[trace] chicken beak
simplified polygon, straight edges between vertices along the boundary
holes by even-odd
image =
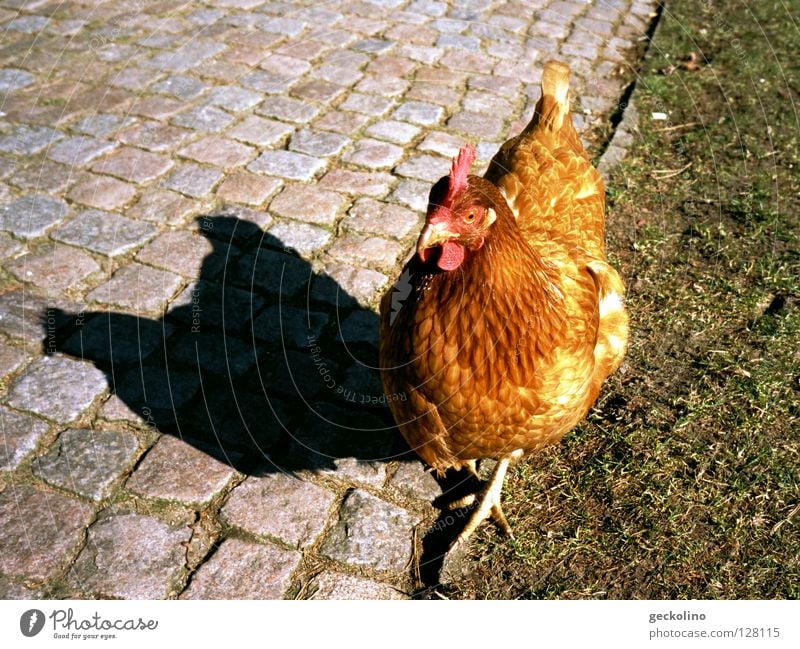
[[[457,234],[448,230],[446,221],[432,224],[430,223],[426,224],[419,237],[417,244],[417,252],[420,258],[423,262],[427,261],[428,253],[429,249],[437,245],[442,242],[457,236]]]

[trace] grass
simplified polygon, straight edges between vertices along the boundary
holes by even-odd
[[[510,473],[504,493],[505,508],[517,538],[511,542],[487,524],[475,535],[467,578],[439,589],[443,596],[461,598],[800,598],[800,189],[800,69],[796,52],[800,3],[720,5],[684,0],[668,3],[638,79],[635,96],[641,127],[629,156],[609,184],[608,247],[627,284],[633,332],[626,362],[607,384],[589,418],[559,445],[522,462]],[[698,53],[696,70],[681,64],[691,51]],[[652,112],[667,112],[667,121],[653,121]]]

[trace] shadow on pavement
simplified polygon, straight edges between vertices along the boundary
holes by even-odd
[[[331,278],[314,273],[311,266],[253,223],[231,216],[198,217],[199,232],[211,242],[214,250],[204,259],[200,277],[176,298],[163,318],[155,319],[117,312],[68,313],[51,307],[45,316],[64,323],[48,346],[48,353],[59,352],[90,361],[107,375],[113,394],[101,409],[101,416],[110,419],[140,419],[164,433],[173,434],[244,473],[261,474],[279,470],[341,471],[353,477],[385,460],[412,459],[385,406],[377,369],[377,314],[361,306]]]

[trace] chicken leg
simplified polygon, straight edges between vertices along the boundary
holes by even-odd
[[[523,451],[519,449],[500,459],[497,464],[490,479],[484,488],[477,507],[471,516],[464,529],[459,535],[453,545],[453,549],[466,543],[469,538],[483,521],[491,517],[510,538],[514,539],[512,531],[503,512],[501,504],[501,492],[507,470],[511,463],[522,457]]]

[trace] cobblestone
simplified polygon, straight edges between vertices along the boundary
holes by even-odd
[[[287,306],[279,307],[266,308],[258,317],[254,323],[253,330],[255,336],[277,345],[298,348],[307,348],[309,338],[319,338],[322,329],[328,322],[327,314],[315,311]]]
[[[92,166],[92,170],[99,173],[109,174],[130,182],[141,183],[149,182],[159,177],[168,171],[172,166],[172,162],[167,158],[132,147],[125,147]]]
[[[213,252],[213,245],[207,238],[191,232],[181,231],[168,231],[158,236],[145,246],[136,256],[137,261],[168,270],[189,277],[199,277],[205,257]]]
[[[419,128],[408,123],[391,120],[386,120],[371,125],[366,131],[367,134],[376,138],[386,140],[398,144],[408,144],[420,132]]]
[[[8,234],[4,232],[0,232],[0,258],[7,259],[13,259],[19,252],[23,250],[23,245]]]
[[[450,165],[450,160],[442,157],[427,155],[418,155],[411,158],[397,167],[396,171],[399,175],[424,180],[431,184],[449,173]]]
[[[136,364],[144,360],[163,343],[164,338],[172,332],[172,327],[166,323],[157,331],[150,328],[143,330],[133,318],[120,319],[103,312],[87,319],[85,314],[77,316],[73,320],[81,322],[81,326],[63,345],[65,352],[88,357],[104,363],[109,363],[113,360],[119,363]]]
[[[150,59],[143,61],[141,65],[171,72],[183,72],[197,65],[206,59],[211,57],[223,50],[224,46],[220,43],[199,41],[195,39],[192,42],[174,51],[163,52]]]
[[[321,131],[315,131],[304,129],[294,133],[290,142],[289,148],[295,151],[309,155],[325,157],[338,154],[351,142],[350,138],[338,134]]]
[[[49,150],[47,154],[50,159],[72,166],[81,166],[86,164],[92,160],[110,151],[116,147],[116,143],[85,136],[77,136],[56,142]]]
[[[239,264],[239,271],[243,276],[252,277],[254,284],[263,287],[268,291],[277,292],[286,297],[295,296],[308,280],[308,270],[306,264],[291,253],[274,251],[262,248],[256,254],[243,257]]]
[[[120,216],[116,214],[99,210],[87,210],[80,213],[74,218],[54,231],[52,237],[56,240],[76,246],[84,247],[95,252],[111,256],[117,256],[141,245],[155,234],[156,230],[152,225]]]
[[[463,104],[463,108],[467,111],[497,116],[504,118],[510,116],[514,111],[513,107],[510,103],[491,93],[476,91],[471,91],[464,97]]]
[[[223,176],[222,172],[192,164],[184,164],[171,174],[163,183],[163,187],[171,189],[194,198],[201,198],[211,192],[213,188]]]
[[[496,138],[500,136],[503,128],[503,121],[500,117],[487,115],[466,111],[462,111],[452,117],[448,121],[448,127],[472,137],[483,140]]]
[[[21,281],[29,282],[45,290],[64,289],[72,286],[80,282],[88,276],[99,271],[100,267],[92,257],[78,249],[67,246],[55,245],[24,255],[5,265],[6,269]]]
[[[241,171],[227,176],[216,192],[217,196],[225,200],[257,206],[262,204],[282,186],[282,181],[276,178],[268,177]]]
[[[299,83],[293,87],[292,92],[296,97],[313,102],[324,103],[331,103],[342,94],[346,91],[346,87],[341,85],[318,79],[313,79],[305,82]]]
[[[34,344],[34,349],[42,343],[42,338],[48,327],[53,327],[57,328],[62,326],[70,319],[61,315],[56,311],[50,311],[50,307],[68,310],[80,310],[80,305],[59,297],[49,297],[46,301],[29,291],[22,289],[7,291],[0,296],[0,331],[13,338],[18,338]]]
[[[287,97],[270,97],[263,102],[256,112],[267,117],[272,117],[299,124],[303,124],[312,120],[318,114],[319,109],[312,105],[305,102]]]
[[[379,197],[385,195],[395,180],[391,174],[375,172],[360,172],[343,169],[334,169],[323,176],[318,186],[350,194],[361,194]]]
[[[42,235],[49,229],[63,220],[69,212],[69,208],[65,202],[59,199],[55,199],[39,194],[29,194],[0,207],[0,229],[10,232],[15,236],[27,239],[34,238]]]
[[[78,417],[108,386],[106,375],[92,365],[62,356],[45,356],[34,361],[27,369],[10,387],[7,403],[20,410],[27,410],[60,423],[68,423]]]
[[[395,165],[403,156],[403,150],[401,147],[377,140],[364,138],[359,141],[354,151],[343,156],[343,160],[359,166],[366,167],[372,169],[388,169]]]
[[[22,69],[7,69],[0,70],[0,92],[5,93],[10,93],[28,86],[35,81],[35,77]]]
[[[448,158],[452,158],[458,153],[459,149],[464,143],[463,138],[458,137],[442,131],[433,131],[427,135],[423,141],[419,144],[418,149],[424,151],[432,151]]]
[[[17,126],[11,134],[0,136],[0,151],[21,155],[32,155],[51,145],[51,144],[64,137],[63,134],[48,127],[34,126],[23,125]]]
[[[279,222],[270,228],[269,233],[279,241],[287,248],[297,251],[300,255],[310,255],[323,246],[329,241],[331,236],[329,232],[321,228],[303,223],[293,223]]]
[[[230,524],[262,537],[273,537],[299,549],[313,543],[325,526],[330,508],[335,498],[332,492],[284,473],[275,473],[261,478],[252,476],[236,488],[222,511],[223,518]]]
[[[318,575],[310,582],[309,589],[312,593],[311,599],[326,600],[397,600],[408,599],[408,597],[394,588],[382,583],[359,577],[329,572],[323,572]]]
[[[395,97],[401,95],[408,89],[410,82],[400,78],[371,76],[367,76],[362,79],[355,88],[363,93],[379,95],[386,97]]]
[[[243,111],[256,105],[262,101],[262,94],[236,86],[218,86],[210,91],[206,98],[207,102],[212,105],[223,108],[230,111]]]
[[[359,130],[370,120],[367,115],[343,111],[332,111],[327,113],[314,123],[318,128],[348,135],[354,134]]]
[[[409,512],[379,499],[363,490],[355,490],[346,497],[339,515],[339,519],[321,546],[320,552],[326,556],[344,563],[367,566],[380,570],[401,572],[411,558],[412,546],[411,529],[421,520]]]
[[[43,599],[43,594],[41,590],[37,588],[28,589],[23,583],[16,582],[4,576],[0,576],[0,599],[11,600],[32,600]]]
[[[293,131],[292,127],[284,123],[255,116],[250,116],[226,132],[227,135],[241,141],[263,147],[273,145],[279,142]]]
[[[430,183],[425,182],[418,180],[410,179],[399,182],[391,196],[393,200],[401,203],[417,211],[424,212],[427,207],[428,200],[427,200],[430,189]]]
[[[270,203],[270,209],[276,214],[306,222],[324,225],[332,225],[339,210],[344,201],[343,197],[334,192],[324,190],[308,185],[289,185]]]
[[[194,98],[200,95],[209,87],[204,83],[192,77],[181,75],[172,75],[153,85],[153,90],[160,93],[170,94],[179,99],[186,101]]]
[[[19,170],[8,179],[9,183],[24,189],[51,194],[58,194],[68,187],[74,180],[74,170],[61,164],[57,164],[47,160],[32,164]]]
[[[163,75],[160,71],[130,67],[122,70],[113,76],[109,81],[109,85],[118,88],[124,88],[130,90],[139,91],[143,90]]]
[[[15,469],[26,455],[35,448],[39,440],[48,428],[46,424],[31,415],[18,413],[0,405],[0,423],[3,433],[3,443],[0,447],[0,470],[7,471]]]
[[[348,263],[369,265],[389,269],[393,267],[403,250],[400,244],[378,237],[349,234],[339,238],[328,250],[328,254],[336,260]]]
[[[137,193],[134,186],[116,179],[104,176],[91,176],[84,181],[74,187],[68,194],[68,198],[84,205],[104,210],[110,210],[122,207],[131,201]]]
[[[232,538],[223,542],[208,562],[201,566],[186,592],[182,595],[182,599],[280,599],[289,587],[291,574],[300,562],[301,554],[295,551],[282,549],[270,544],[255,544]]]
[[[437,105],[423,102],[411,101],[403,104],[393,112],[393,117],[401,121],[406,121],[425,126],[429,126],[437,123],[444,117],[444,111],[442,107]]]
[[[422,463],[415,459],[408,462],[401,462],[390,483],[407,495],[426,501],[432,501],[443,495],[442,489],[430,471],[425,469]]]
[[[440,59],[444,52],[441,48],[419,45],[405,44],[400,48],[400,53],[412,60],[421,62],[428,65],[432,65]]]
[[[407,98],[439,105],[447,107],[451,107],[458,103],[461,97],[461,93],[455,88],[444,87],[440,84],[417,81],[406,95]]]
[[[9,485],[0,495],[0,519],[5,523],[0,528],[0,572],[13,577],[25,577],[32,580],[43,581],[54,575],[67,561],[79,542],[81,533],[88,523],[92,514],[89,506],[75,499],[59,494],[40,490],[27,485]]]
[[[378,404],[376,301],[419,231],[432,182],[448,172],[450,159],[466,141],[476,145],[480,165],[487,163],[502,142],[524,126],[538,97],[542,63],[552,57],[565,59],[573,69],[574,120],[581,136],[607,120],[624,89],[619,69],[630,60],[656,6],[647,0],[494,2],[487,0],[371,0],[336,4],[219,0],[207,6],[158,2],[139,12],[123,3],[49,5],[45,0],[9,0],[0,13],[7,37],[0,74],[3,111],[0,127],[0,259],[8,285],[0,296],[0,377],[4,382],[1,505],[23,488],[22,510],[0,507],[0,595],[111,597],[240,597],[393,598],[413,591],[407,563],[416,516],[391,503],[406,503],[414,512],[442,493],[436,481],[386,427],[387,410]],[[604,175],[623,156],[637,134],[629,103],[599,166]],[[134,441],[129,425],[159,438],[136,466],[144,445],[122,454],[119,440]],[[326,384],[308,346],[313,339],[338,391]],[[205,508],[193,529],[164,523],[190,513]],[[76,571],[65,572],[96,515]],[[34,543],[16,556],[23,527]],[[115,496],[136,504],[137,514],[121,510]],[[271,463],[253,472],[268,453]]]
[[[246,75],[241,80],[242,84],[260,93],[273,94],[279,94],[286,93],[295,82],[295,79],[281,75],[261,70],[257,70]]]
[[[27,360],[25,353],[20,349],[8,345],[4,343],[0,345],[0,378],[4,378],[13,372]]]
[[[382,115],[387,112],[394,102],[392,100],[372,95],[356,93],[352,93],[348,97],[340,106],[341,109],[364,114],[373,117],[377,117]]]
[[[32,466],[33,473],[47,482],[90,499],[98,500],[109,495],[111,485],[120,478],[123,472],[132,462],[138,447],[138,441],[133,433],[117,431],[70,429],[62,433],[56,443],[47,454],[34,459]]]
[[[178,146],[190,135],[192,131],[152,121],[146,121],[126,128],[119,133],[117,137],[123,143],[157,152],[168,151]]]
[[[381,422],[367,414],[362,414],[355,420],[347,411],[326,403],[318,403],[310,410],[294,433],[294,437],[289,453],[290,462],[306,467],[309,473],[329,476],[348,482],[355,482],[378,487],[383,484],[386,476],[386,468],[382,460],[392,453],[392,438],[383,431]],[[317,373],[316,381],[321,386],[325,386]],[[316,372],[317,368],[310,364],[311,371]],[[331,372],[337,369],[331,363]],[[344,301],[339,294],[339,302]],[[319,285],[326,285],[323,280]],[[338,298],[334,294],[333,301]]]
[[[181,101],[167,97],[155,96],[151,96],[137,101],[130,110],[131,113],[157,120],[169,118],[183,109],[185,105]]]
[[[99,520],[89,528],[87,542],[69,573],[69,584],[84,596],[95,596],[103,598],[152,599],[164,598],[169,594],[172,583],[178,576],[185,562],[186,549],[182,546],[189,540],[191,533],[187,527],[172,527],[151,517],[130,513],[111,514]]]
[[[258,158],[247,166],[248,170],[293,180],[310,180],[325,166],[325,162],[317,158],[298,153],[287,151],[266,151]]]
[[[181,283],[180,277],[172,273],[156,269],[140,264],[130,264],[120,269],[110,280],[99,286],[87,295],[87,300],[124,307],[137,311],[152,311],[161,308],[175,292]]]
[[[327,266],[325,270],[327,275],[335,281],[343,290],[360,304],[366,306],[371,300],[388,283],[388,276],[373,270],[340,263],[334,263]],[[325,293],[321,293],[317,295],[322,300],[335,301],[335,297]]]
[[[243,144],[218,136],[208,136],[181,149],[178,154],[199,162],[214,165],[219,167],[228,168],[244,165],[255,157],[256,153],[254,149]]]
[[[234,118],[224,111],[214,106],[210,106],[206,105],[190,109],[173,118],[172,123],[176,125],[204,132],[218,132],[222,130],[233,122]]]
[[[420,223],[420,217],[416,213],[396,205],[381,202],[367,198],[360,198],[352,207],[341,223],[346,227],[355,230],[370,233],[386,235],[401,239],[413,232]]]
[[[212,458],[206,452],[170,435],[166,435],[161,437],[139,465],[126,484],[126,488],[143,496],[165,500],[173,500],[200,507],[204,505],[225,487],[235,473],[231,467]]]
[[[144,193],[136,204],[126,212],[130,217],[142,220],[173,225],[184,223],[188,217],[198,209],[198,203],[172,191],[153,189]]]

